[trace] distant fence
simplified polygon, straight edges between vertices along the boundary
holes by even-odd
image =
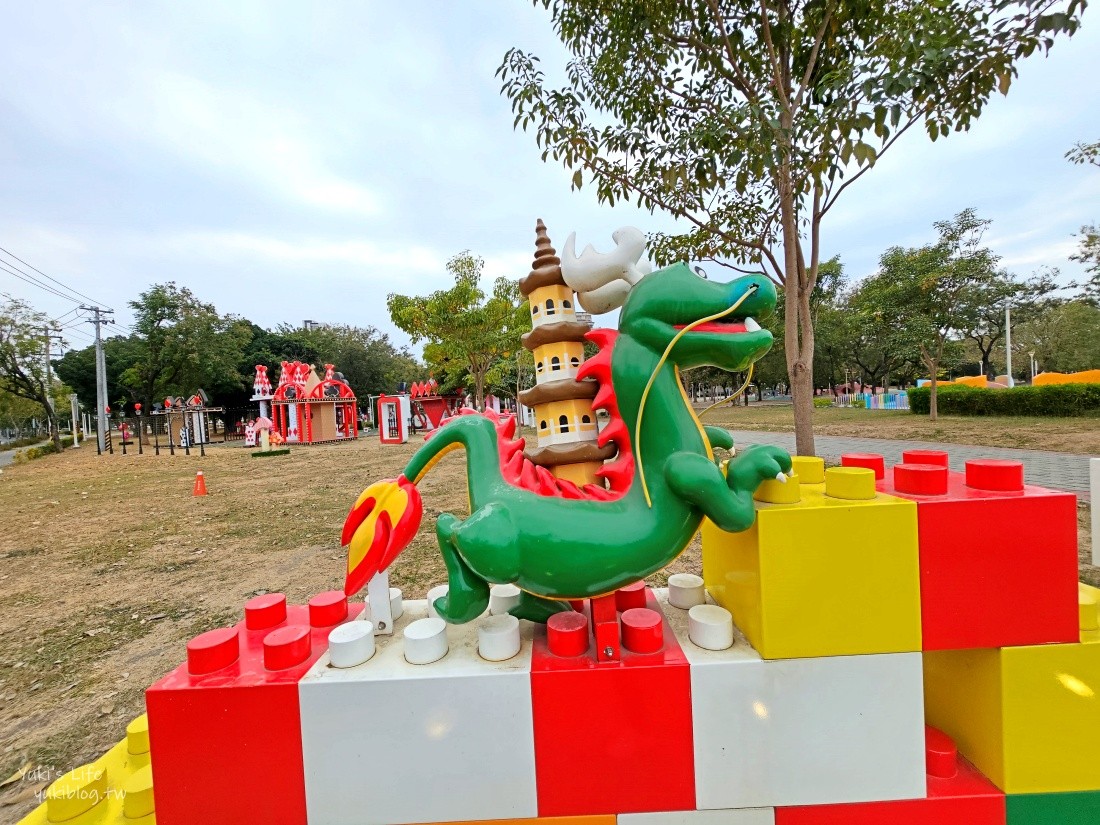
[[[839,394],[834,401],[834,406],[848,408],[862,408],[876,410],[910,410],[908,394],[904,391],[887,393],[869,393]]]

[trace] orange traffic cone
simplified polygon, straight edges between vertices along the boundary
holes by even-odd
[[[201,470],[197,472],[193,490],[193,496],[204,496],[208,495],[203,472]]]

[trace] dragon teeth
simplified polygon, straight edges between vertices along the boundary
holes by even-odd
[[[759,331],[761,328],[759,324],[751,317],[746,317],[744,320],[744,326],[748,332],[752,332]]]

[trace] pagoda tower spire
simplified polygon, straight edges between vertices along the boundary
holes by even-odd
[[[592,483],[603,484],[596,474],[605,459],[613,457],[616,451],[614,443],[599,447],[596,442],[598,431],[591,402],[598,389],[597,383],[589,379],[578,381],[576,375],[584,359],[583,342],[592,322],[578,318],[576,311],[576,296],[563,279],[559,259],[547,233],[545,224],[539,219],[536,225],[536,250],[531,272],[519,282],[521,293],[528,298],[533,330],[522,337],[523,346],[534,354],[536,385],[520,393],[520,402],[534,410],[538,445],[526,448],[525,456],[534,463],[547,468],[553,475],[581,486]]]

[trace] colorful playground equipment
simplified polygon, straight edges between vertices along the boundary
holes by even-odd
[[[582,484],[530,460],[511,417],[463,411],[432,433],[398,478],[371,484],[350,509],[342,539],[349,547],[346,586],[292,606],[281,593],[252,598],[237,623],[191,639],[185,661],[147,690],[145,715],[106,756],[59,779],[24,823],[357,825],[552,823],[556,825],[1038,825],[1100,822],[1100,591],[1077,583],[1076,496],[1025,484],[1019,462],[968,461],[964,473],[950,472],[946,452],[910,451],[892,468],[877,454],[844,455],[840,468],[764,446],[717,461],[714,448],[733,448],[728,432],[699,423],[678,382],[677,368],[710,363],[741,370],[768,349],[771,336],[754,322],[775,304],[770,284],[754,277],[718,284],[677,265],[638,278],[628,291],[618,329],[587,332],[602,348],[569,379],[597,385],[590,406],[611,416],[594,443],[613,446],[616,456]],[[460,447],[466,451],[470,515],[439,514],[434,527],[449,579],[423,599],[405,600],[385,574],[416,534],[424,509],[416,486],[441,454]],[[702,528],[702,575],[678,573],[657,589],[642,580],[674,558]]]
[[[358,408],[354,392],[332,364],[326,364],[324,377],[320,378],[312,365],[295,361],[282,363],[278,384],[270,398],[275,429],[286,443],[315,444],[358,438]],[[261,389],[271,390],[265,369],[261,375],[258,367],[253,398],[261,402],[261,418],[267,398],[261,394]]]

